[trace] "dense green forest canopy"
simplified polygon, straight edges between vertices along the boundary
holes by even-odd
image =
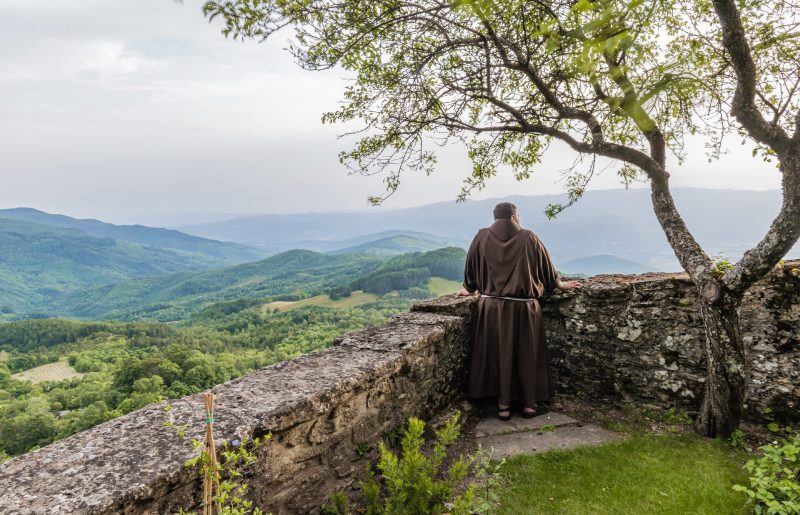
[[[364,254],[328,255],[305,250],[288,251],[257,262],[204,272],[174,274],[162,277],[133,280],[90,289],[61,297],[50,304],[55,314],[81,318],[108,318],[120,320],[153,320],[169,322],[182,320],[210,303],[248,298],[259,298],[275,300],[294,300],[330,292],[342,288],[358,289],[349,285],[357,283],[379,269],[386,273],[401,274],[404,268],[428,268],[431,276],[438,276],[456,280],[461,278],[465,253],[463,249],[453,248],[448,253],[438,250],[431,253],[415,253],[390,259]],[[432,264],[446,259],[448,264]],[[422,279],[406,287],[418,286]]]
[[[302,250],[291,251],[257,262],[212,271],[125,282],[84,292],[70,299],[72,309],[85,315],[124,315],[128,321],[83,321],[49,318],[0,323],[0,458],[22,453],[162,399],[176,398],[200,391],[266,365],[327,347],[339,334],[383,323],[390,315],[407,310],[413,300],[441,293],[442,283],[453,292],[460,284],[465,256],[464,249],[446,248],[428,252],[417,252],[389,258],[358,254],[333,256]],[[28,381],[40,367],[69,365],[71,374],[59,380]],[[351,295],[356,289],[374,293],[357,302],[338,304],[331,302],[293,303]],[[438,280],[435,292],[430,279]]]
[[[203,254],[144,246],[125,241],[91,235],[76,229],[61,228],[15,220],[0,218],[0,311],[7,313],[24,312],[44,306],[63,294],[82,289],[125,280],[169,274],[184,271],[196,271],[224,265],[219,259]]]

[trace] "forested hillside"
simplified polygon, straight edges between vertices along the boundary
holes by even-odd
[[[174,321],[185,319],[209,303],[248,298],[259,298],[273,300],[296,300],[321,294],[341,295],[357,289],[383,294],[391,290],[403,290],[420,285],[432,276],[460,280],[466,251],[459,248],[448,248],[426,253],[415,253],[387,258],[364,254],[329,255],[303,250],[292,250],[257,262],[204,272],[175,274],[163,277],[132,280],[82,291],[56,299],[50,305],[50,312],[62,316],[99,319]],[[417,270],[413,278],[399,279],[409,274],[409,270]],[[392,287],[379,286],[381,282]]]
[[[327,347],[339,334],[383,323],[390,315],[407,310],[413,300],[455,291],[460,284],[466,252],[458,247],[386,257],[364,254],[329,255],[297,249],[253,263],[202,272],[170,274],[162,277],[133,280],[77,292],[53,300],[49,306],[66,314],[88,318],[124,319],[129,321],[81,321],[49,318],[0,323],[0,457],[15,455],[160,400],[198,392],[268,364]],[[104,239],[112,248],[121,243]]]
[[[63,293],[103,284],[150,276],[158,276],[188,270],[202,270],[218,264],[216,259],[203,255],[143,246],[138,244],[93,236],[75,229],[67,229],[20,221],[0,218],[0,310],[4,313],[29,312],[47,304]]]
[[[96,288],[66,296],[53,303],[53,311],[58,314],[82,318],[110,318],[120,320],[134,320],[143,319],[165,321],[181,320],[211,302],[249,298],[293,300],[322,293],[367,273],[379,266],[381,259],[373,256],[357,255],[330,256],[309,251],[299,250],[286,252],[257,262],[198,273],[173,274],[165,277],[134,280]]]
[[[5,360],[0,366],[0,451],[10,455],[18,454],[165,398],[175,398],[200,391],[265,365],[324,348],[340,333],[382,323],[390,314],[406,309],[409,302],[395,298],[349,310],[330,309],[312,306],[285,313],[264,313],[257,306],[238,310],[230,305],[220,310],[214,308],[179,327],[153,323],[85,323],[63,320],[37,320],[0,324],[0,344]],[[45,363],[53,363],[64,356],[76,372],[85,374],[79,379],[34,383],[13,379],[10,374]],[[222,312],[226,315],[210,318],[208,314]]]
[[[439,277],[452,280],[463,280],[464,261],[467,253],[462,249],[455,247],[448,247],[425,253],[414,253],[397,256],[383,263],[372,272],[353,281],[349,284],[333,290],[333,295],[338,296],[346,295],[355,290],[360,290],[381,295],[393,290],[406,290],[420,287],[432,277]]]

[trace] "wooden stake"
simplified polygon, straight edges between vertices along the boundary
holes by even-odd
[[[220,488],[218,474],[218,464],[213,432],[213,425],[215,421],[214,402],[214,396],[211,392],[204,395],[206,431],[206,441],[205,450],[208,462],[207,469],[203,479],[203,515],[213,515],[213,511],[212,506],[216,506],[217,513],[221,513],[222,509],[221,504],[218,500],[214,502],[214,495],[220,497]]]

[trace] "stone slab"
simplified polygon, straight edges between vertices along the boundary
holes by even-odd
[[[525,431],[508,434],[483,437],[476,439],[484,449],[492,449],[493,458],[500,458],[509,457],[521,454],[535,454],[557,449],[572,449],[584,446],[600,445],[609,442],[621,440],[623,435],[602,428],[594,424],[562,427],[550,432]]]
[[[572,426],[579,425],[578,421],[566,415],[554,412],[550,412],[531,419],[526,419],[515,413],[512,414],[512,419],[508,421],[502,421],[497,418],[487,418],[480,421],[476,427],[476,431],[475,436],[479,438],[528,431],[535,431],[542,427],[551,425],[557,427]]]

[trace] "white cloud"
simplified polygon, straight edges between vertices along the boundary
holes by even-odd
[[[164,67],[164,63],[155,59],[147,58],[126,47],[123,42],[103,39],[78,39],[44,38],[30,46],[5,58],[2,63],[4,70],[0,80],[5,83],[40,81],[79,81],[98,82],[111,86],[114,82],[139,73],[153,73]]]
[[[26,205],[83,216],[135,220],[138,212],[268,212],[365,208],[365,196],[381,192],[381,179],[347,175],[336,156],[348,143],[335,138],[348,128],[321,126],[321,113],[336,108],[345,84],[343,71],[316,73],[299,69],[284,50],[286,34],[262,44],[233,42],[220,36],[218,24],[209,25],[200,12],[201,0],[185,0],[185,6],[165,0],[0,0],[0,49],[0,81],[0,207]],[[749,149],[737,147],[719,163],[706,164],[701,142],[693,142],[686,165],[672,170],[672,185],[761,189],[779,187],[779,175],[769,166],[749,158]],[[470,167],[461,150],[455,148],[445,151],[432,178],[407,172],[401,189],[385,206],[396,207],[453,199]],[[558,170],[571,163],[573,155],[566,149],[555,147],[529,181],[519,183],[508,174],[500,174],[478,197],[562,192]],[[597,179],[594,187],[620,187],[613,174],[607,173]]]
[[[64,59],[60,59],[60,68],[65,77],[76,78],[87,77],[95,77],[103,81],[110,81],[125,76],[142,72],[152,72],[164,67],[164,63],[138,55],[117,41],[97,40],[82,42],[69,42],[68,46],[75,50]],[[64,42],[56,41],[51,42],[53,48],[63,48]]]

